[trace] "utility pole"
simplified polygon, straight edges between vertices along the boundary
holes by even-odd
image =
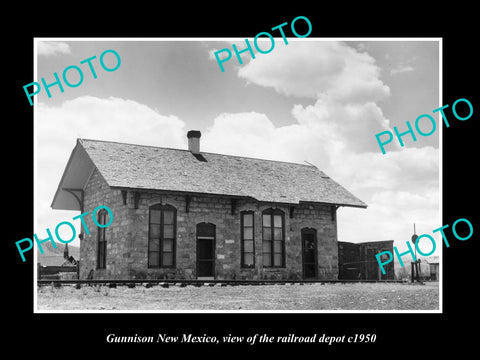
[[[419,283],[420,281],[420,263],[421,261],[416,259],[416,242],[418,238],[418,234],[417,236],[416,231],[415,223],[413,224],[414,228],[414,234],[413,234],[411,239],[415,247],[415,261],[411,261],[411,278],[412,284],[415,280],[416,279]]]

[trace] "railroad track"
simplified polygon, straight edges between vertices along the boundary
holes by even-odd
[[[127,286],[132,288],[138,286],[148,287],[157,286],[167,287],[172,286],[178,286],[182,287],[189,286],[230,286],[247,285],[251,286],[268,285],[276,285],[297,284],[301,285],[310,284],[316,284],[339,283],[343,284],[352,283],[405,283],[408,281],[400,280],[178,280],[170,279],[160,280],[146,279],[124,280],[101,280],[97,279],[79,280],[37,280],[37,286],[46,286],[50,285],[56,287],[60,287],[66,285],[75,285],[76,287],[87,286],[108,286],[112,288],[119,286]]]

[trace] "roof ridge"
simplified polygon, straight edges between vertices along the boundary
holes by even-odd
[[[281,160],[277,160],[258,158],[251,157],[238,155],[234,155],[218,153],[207,152],[201,151],[202,154],[207,154],[224,156],[236,158],[241,158],[255,160],[266,161],[304,166],[310,168],[314,168],[318,170],[324,172],[316,166],[312,164],[312,165],[286,161]],[[178,151],[191,152],[187,149],[181,149],[169,147],[165,147],[150,145],[137,144],[115,141],[101,140],[81,138],[77,138],[78,141],[82,142],[83,140],[95,142],[110,143],[125,145],[137,146],[154,148],[161,149],[165,149]]]

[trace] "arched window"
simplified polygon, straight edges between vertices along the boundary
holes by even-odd
[[[148,243],[148,268],[155,268],[164,267],[168,268],[175,267],[176,232],[176,209],[170,205],[155,204],[149,208],[149,220]]]
[[[242,211],[241,214],[241,268],[251,268],[255,267],[255,257],[254,234],[254,211]]]
[[[318,274],[318,266],[317,243],[317,230],[313,228],[302,228],[301,231],[302,253],[303,279],[316,279]]]
[[[97,226],[97,269],[106,269],[106,227]],[[107,212],[105,209],[101,209],[101,210],[97,212],[97,223],[101,225],[107,224],[106,217],[107,219]]]
[[[263,211],[262,216],[262,233],[263,255],[263,267],[285,267],[285,216],[282,210],[269,208]]]

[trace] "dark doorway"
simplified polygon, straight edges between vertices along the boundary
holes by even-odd
[[[317,233],[315,229],[311,228],[305,228],[301,230],[302,248],[303,277],[305,279],[317,279],[317,270],[318,266],[317,261]]]
[[[213,279],[215,272],[215,225],[210,223],[199,223],[196,228],[197,240],[197,278],[208,279]]]

